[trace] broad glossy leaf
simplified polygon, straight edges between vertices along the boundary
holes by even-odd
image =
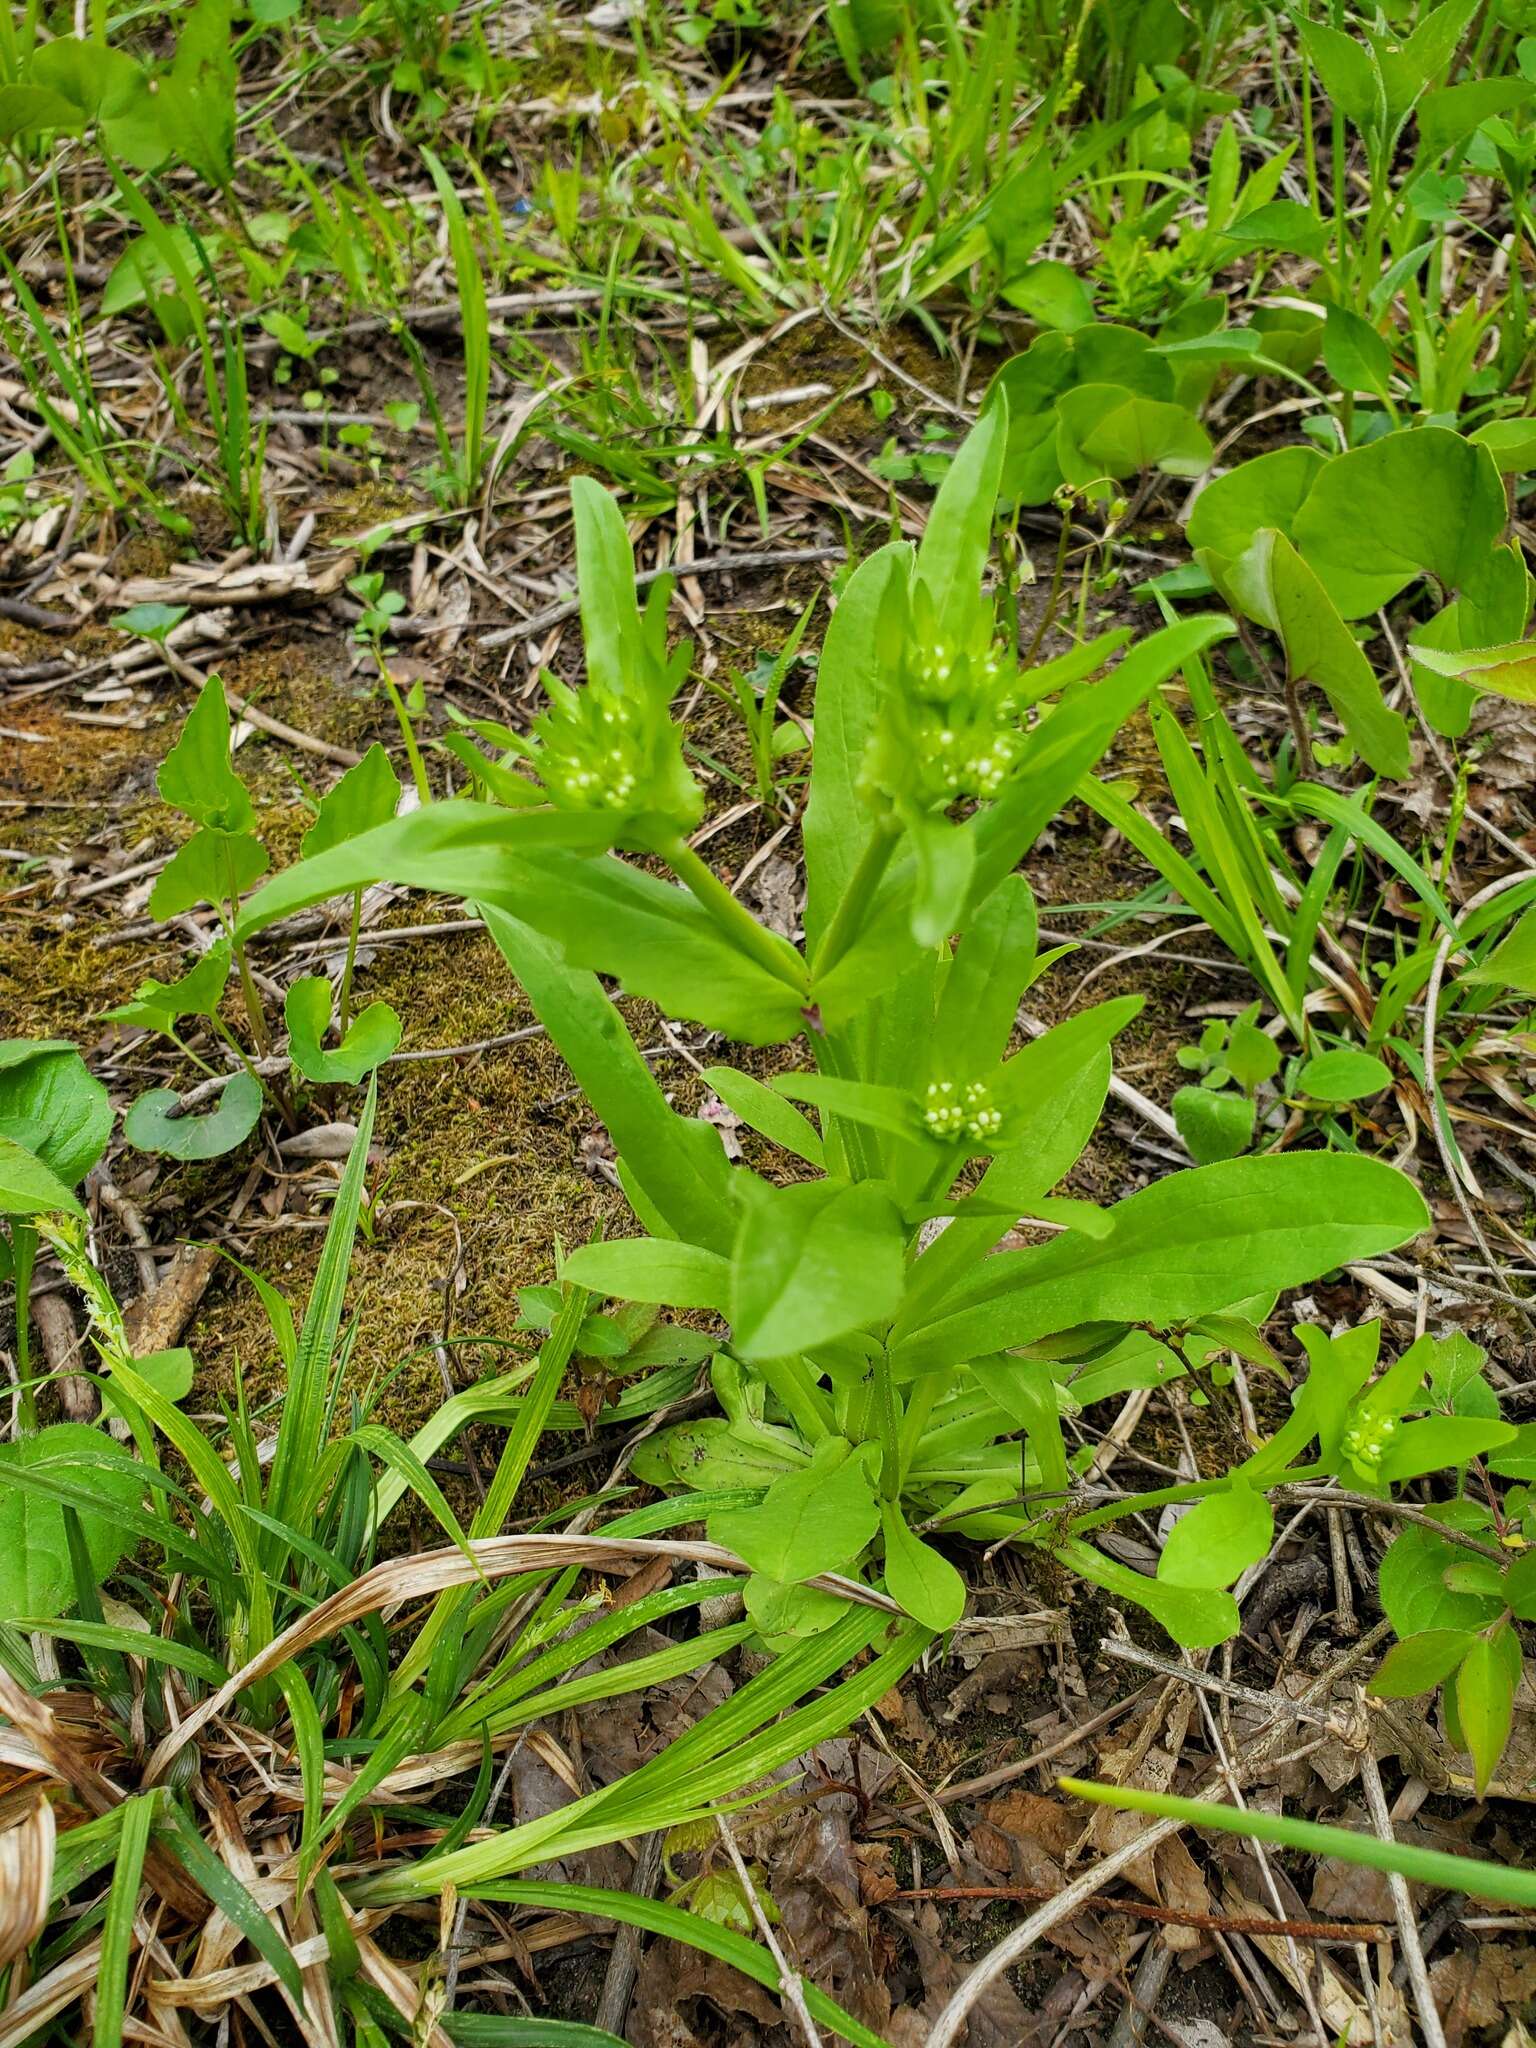
[[[1493,647],[1447,650],[1433,647],[1420,640],[1411,644],[1410,652],[1415,660],[1436,674],[1458,680],[1484,692],[1489,692],[1520,702],[1536,702],[1536,642],[1519,642]]]
[[[127,53],[97,40],[61,35],[37,48],[31,58],[30,77],[37,86],[48,88],[72,102],[85,121],[108,118],[122,111],[146,77],[145,68]]]
[[[1329,460],[1314,448],[1295,446],[1274,450],[1242,464],[1207,484],[1194,503],[1186,529],[1191,548],[1213,573],[1219,561],[1235,562],[1246,553],[1260,529],[1273,527],[1294,541],[1298,516]],[[1403,578],[1370,570],[1357,574],[1330,564],[1322,575],[1327,589],[1344,619],[1358,618],[1378,608],[1402,587]]]
[[[261,1114],[264,1098],[258,1079],[243,1070],[232,1077],[212,1106],[202,1112],[176,1116],[170,1114],[180,1101],[174,1089],[149,1090],[132,1104],[124,1117],[124,1138],[140,1149],[184,1161],[204,1160],[224,1155],[240,1144],[253,1130]]]
[[[1366,1689],[1381,1698],[1411,1698],[1432,1689],[1451,1675],[1477,1637],[1466,1629],[1441,1628],[1422,1631],[1393,1645],[1370,1680]]]
[[[1313,683],[1324,691],[1355,747],[1377,772],[1402,778],[1411,770],[1411,747],[1406,719],[1386,706],[1371,666],[1343,620],[1323,582],[1279,528],[1261,527],[1240,557],[1228,558],[1206,548],[1199,557],[1227,601],[1279,636],[1284,648],[1288,678],[1294,684]]]
[[[346,771],[321,801],[314,822],[303,835],[300,853],[308,858],[387,822],[394,817],[401,790],[385,749],[375,741],[357,764]]]
[[[1484,1795],[1507,1745],[1512,1725],[1514,1696],[1521,1668],[1520,1646],[1514,1630],[1506,1624],[1491,1636],[1477,1636],[1458,1669],[1454,1683],[1456,1715],[1465,1744],[1473,1760],[1476,1798]]]
[[[1192,1085],[1179,1088],[1170,1105],[1180,1136],[1192,1158],[1199,1166],[1237,1157],[1247,1149],[1253,1138],[1255,1114],[1253,1101],[1244,1094]]]
[[[1008,432],[999,487],[1003,504],[1045,504],[1063,479],[1057,445],[1058,400],[1078,384],[1110,384],[1155,401],[1171,401],[1174,396],[1174,372],[1150,338],[1136,330],[1095,321],[1070,333],[1054,332],[1038,337],[1028,350],[1004,363],[989,388],[988,399],[1000,393],[1008,404]]]
[[[828,1438],[816,1447],[810,1465],[775,1481],[756,1506],[718,1511],[707,1522],[710,1538],[732,1550],[755,1571],[789,1585],[853,1562],[874,1534],[880,1520],[865,1453],[840,1438]]]
[[[885,1587],[904,1609],[926,1627],[938,1631],[951,1627],[965,1610],[966,1588],[962,1577],[948,1559],[910,1530],[899,1509],[887,1501],[881,1503],[880,1518],[885,1547]]]
[[[201,825],[229,835],[249,832],[254,816],[248,791],[231,766],[229,715],[221,678],[212,674],[205,684],[175,743],[156,774],[157,787],[165,801]]]
[[[1058,458],[1067,481],[1083,487],[1103,477],[1125,478],[1155,467],[1168,474],[1189,478],[1201,474],[1209,466],[1213,452],[1209,437],[1192,412],[1173,402],[1153,399],[1109,384],[1082,385],[1064,394],[1058,402]]]
[[[1378,1589],[1382,1607],[1399,1636],[1405,1638],[1440,1629],[1477,1630],[1497,1618],[1503,1603],[1485,1596],[1453,1592],[1445,1586],[1443,1573],[1471,1553],[1420,1524],[1409,1524],[1394,1538],[1379,1567]]]
[[[904,1281],[904,1226],[887,1190],[874,1183],[805,1182],[781,1188],[750,1180],[742,1184],[742,1211],[733,1254],[731,1318],[734,1348],[743,1358],[779,1358],[799,1353],[896,1314]]]
[[[69,1188],[78,1184],[103,1155],[111,1133],[113,1114],[105,1087],[92,1076],[74,1047],[52,1042],[27,1054],[0,1061],[0,1133],[6,1133],[13,1120],[26,1119],[42,1127],[46,1135],[33,1149],[44,1164]]]
[[[82,1217],[84,1212],[68,1187],[26,1146],[0,1133],[0,1214],[20,1217],[60,1212]]]
[[[289,1056],[298,1072],[311,1082],[356,1084],[391,1056],[401,1037],[401,1019],[387,1002],[374,1001],[352,1019],[339,1046],[328,1050],[321,1044],[331,1025],[332,991],[327,976],[303,977],[291,985],[285,997],[284,1011],[289,1033]]]
[[[205,902],[227,902],[239,897],[268,871],[270,861],[260,842],[248,833],[228,833],[201,826],[173,857],[157,879],[148,902],[151,915],[164,923]]]
[[[607,1240],[582,1247],[568,1256],[562,1270],[565,1278],[595,1294],[679,1308],[702,1308],[724,1313],[729,1303],[731,1263],[716,1253],[682,1242],[639,1237]]]
[[[1433,575],[1449,597],[1482,575],[1506,519],[1505,495],[1492,454],[1446,428],[1426,426],[1403,430],[1329,460],[1296,517],[1293,539],[1325,583],[1341,571],[1357,576],[1395,573],[1399,589],[1421,574]]]
[[[43,130],[54,130],[72,134],[83,133],[85,121],[80,108],[64,94],[29,81],[0,87],[0,144],[8,145],[19,136]]]
[[[1297,1078],[1298,1092],[1314,1099],[1334,1103],[1344,1103],[1363,1100],[1380,1093],[1392,1085],[1391,1071],[1377,1056],[1352,1048],[1337,1048],[1314,1056],[1305,1063]]]
[[[1473,443],[1488,447],[1501,474],[1518,474],[1536,466],[1536,419],[1526,416],[1516,419],[1493,420],[1467,436]]]
[[[61,1423],[0,1447],[0,1619],[51,1619],[73,1605],[75,1584],[61,1502],[6,1480],[6,1472],[29,1467],[89,1494],[102,1503],[102,1512],[76,1507],[88,1554],[100,1581],[107,1578],[130,1545],[130,1537],[116,1525],[111,1511],[114,1504],[132,1510],[143,1496],[143,1482],[115,1456],[110,1441],[85,1424]]]
[[[1274,1513],[1264,1495],[1234,1478],[1226,1489],[1194,1504],[1176,1520],[1164,1545],[1158,1568],[1158,1580],[1174,1585],[1212,1589],[1229,1587],[1249,1566],[1267,1554],[1274,1532]]]
[[[1415,1186],[1393,1168],[1365,1157],[1301,1153],[1234,1160],[1169,1176],[1113,1207],[1109,1236],[1095,1242],[1073,1232],[1046,1245],[997,1254],[973,1283],[951,1296],[946,1313],[923,1328],[898,1325],[902,1352],[918,1365],[931,1366],[1029,1343],[1046,1335],[1098,1319],[1162,1325],[1225,1309],[1249,1294],[1304,1284],[1340,1265],[1397,1247],[1426,1227],[1429,1212]]]

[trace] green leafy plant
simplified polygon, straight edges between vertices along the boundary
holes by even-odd
[[[86,1986],[118,2018],[134,2003],[139,1890],[173,1902],[192,1942],[216,1911],[262,1960],[260,1979],[297,2012],[317,2005],[365,2041],[383,2013],[359,1967],[369,1941],[353,1915],[457,1888],[461,1897],[515,1898],[517,1873],[583,1847],[698,1821],[862,1710],[923,1649],[924,1632],[864,1603],[820,1640],[781,1659],[638,1770],[544,1817],[508,1828],[489,1825],[494,1757],[543,1717],[698,1669],[745,1638],[747,1623],[705,1629],[629,1660],[612,1653],[698,1607],[719,1581],[685,1580],[619,1608],[578,1586],[582,1569],[630,1556],[722,1557],[665,1537],[686,1515],[670,1504],[618,1515],[599,1538],[501,1534],[579,1341],[596,1341],[586,1294],[571,1285],[553,1290],[544,1338],[498,1394],[509,1429],[480,1511],[464,1531],[415,1448],[370,1417],[368,1400],[342,1387],[356,1331],[343,1331],[344,1299],[375,1110],[371,1087],[302,1320],[271,1284],[254,1275],[286,1381],[268,1459],[242,1377],[211,1428],[184,1415],[154,1362],[132,1358],[116,1303],[90,1261],[72,1196],[56,1182],[40,1224],[86,1301],[102,1389],[130,1430],[126,1445],[85,1424],[60,1424],[1,1449],[0,1695],[14,1720],[21,1700],[58,1731],[39,1772],[69,1788],[111,1786],[59,1826],[32,1979],[53,2012],[71,2006]],[[313,1973],[297,1959],[289,1920],[269,1921],[239,1836],[203,1818],[253,1794],[277,1797],[295,1841],[282,1884],[291,1912],[314,1911],[327,1934],[330,1967]],[[415,1788],[458,1780],[461,1798],[406,1855],[366,1859],[361,1882],[329,1875]],[[651,1922],[776,1982],[754,1945],[674,1908],[654,1907]],[[385,1520],[406,1496],[445,1533],[445,1548],[380,1559]],[[54,1718],[60,1679],[39,1673],[27,1638],[47,1640],[75,1669],[69,1722]],[[45,1107],[51,1142],[67,1143],[79,1119],[71,1081]],[[877,2040],[818,1991],[811,2007],[852,2041]],[[381,1615],[414,1600],[418,1624],[403,1647]],[[250,1744],[279,1761],[285,1783],[244,1773]],[[102,1925],[95,1969],[80,1977],[78,1951]],[[582,1910],[608,1911],[608,1894],[582,1890]],[[140,1560],[130,1575],[117,1570],[130,1545]],[[873,1649],[858,1675],[837,1674]]]
[[[241,897],[269,866],[248,790],[232,765],[229,714],[221,678],[210,675],[156,779],[161,796],[193,823],[193,832],[158,876],[150,898],[151,915],[168,921],[202,904],[212,905],[221,933],[177,982],[145,981],[131,1000],[104,1013],[121,1025],[162,1033],[218,1086],[211,1107],[185,1113],[177,1090],[158,1088],[139,1096],[125,1114],[124,1135],[139,1148],[183,1160],[206,1159],[231,1151],[251,1133],[269,1099],[269,1084],[258,1064],[273,1052],[273,1029],[237,921]],[[340,983],[336,1049],[323,1046],[332,1022],[331,988],[326,977],[307,977],[291,985],[285,1000],[290,1059],[301,1078],[314,1083],[359,1082],[393,1052],[401,1034],[400,1019],[387,1003],[376,1002],[354,1018],[352,991],[361,909],[360,894],[354,896],[349,944]],[[400,791],[383,749],[376,744],[319,802],[301,850],[316,854],[375,827],[393,815]],[[221,1075],[194,1051],[178,1028],[189,1018],[205,1021],[236,1061],[236,1071]],[[238,984],[248,1047],[222,1015],[231,976]],[[280,1097],[275,1106],[286,1115],[290,1106]]]
[[[665,655],[660,586],[637,614],[629,545],[612,501],[588,482],[574,486],[588,676],[580,691],[551,683],[552,709],[536,725],[512,807],[460,802],[424,808],[272,883],[245,910],[243,931],[382,874],[471,897],[619,1148],[621,1180],[648,1234],[572,1253],[567,1276],[600,1294],[716,1313],[729,1331],[712,1369],[722,1417],[665,1430],[645,1448],[645,1474],[671,1487],[747,1485],[756,1499],[718,1519],[715,1532],[755,1567],[748,1607],[770,1635],[824,1626],[829,1612],[803,1590],[813,1573],[881,1557],[887,1588],[930,1627],[955,1619],[964,1589],[931,1528],[1043,1543],[1082,1573],[1147,1606],[1185,1641],[1213,1642],[1236,1625],[1226,1585],[1150,1581],[1068,1534],[1053,1503],[1071,1486],[1059,1383],[1122,1322],[1188,1326],[1415,1234],[1426,1212],[1411,1185],[1377,1161],[1312,1153],[1228,1162],[1163,1182],[1105,1211],[1054,1193],[1094,1129],[1109,1078],[1109,1044],[1139,1007],[1133,999],[1098,1005],[1009,1054],[1017,1001],[1038,972],[1034,905],[1016,861],[1127,715],[1165,675],[1229,630],[1224,620],[1194,620],[1150,638],[1098,684],[1088,682],[1123,634],[1022,672],[981,588],[1009,430],[1001,407],[987,414],[948,473],[921,550],[883,549],[846,585],[819,662],[816,745],[804,830],[809,885],[804,952],[757,923],[686,842],[702,806],[668,713],[688,652]],[[750,1044],[804,1040],[816,1064],[765,1084],[727,1068],[710,1070],[709,1085],[808,1178],[729,1167],[712,1132],[664,1103],[592,972],[617,975],[628,991]],[[1027,1215],[1057,1232],[1050,1242],[989,1257],[1000,1228]],[[648,852],[677,877],[670,884],[612,858],[611,847]],[[1026,1495],[1019,1507],[1019,1430],[1027,1437]]]

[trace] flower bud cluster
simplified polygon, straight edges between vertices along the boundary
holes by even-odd
[[[886,630],[882,652],[887,681],[879,727],[864,763],[865,785],[928,810],[966,799],[985,800],[997,797],[1012,779],[1021,757],[1017,667],[993,641],[991,610],[979,602],[968,632],[942,631],[921,584],[896,631]]]
[[[1367,1414],[1358,1419],[1345,1434],[1343,1448],[1345,1455],[1362,1475],[1372,1480],[1379,1477],[1381,1461],[1391,1439],[1399,1429],[1399,1422],[1391,1416],[1375,1416]]]
[[[923,1123],[929,1134],[942,1140],[952,1140],[963,1135],[978,1143],[994,1143],[1002,1129],[1003,1115],[993,1102],[990,1091],[984,1083],[976,1082],[963,1086],[945,1080],[928,1083],[924,1100]]]
[[[532,759],[551,801],[561,809],[629,814],[655,811],[685,828],[695,823],[702,810],[702,795],[682,758],[679,732],[671,720],[666,700],[649,693],[619,696],[591,681],[577,692],[549,679],[551,707],[534,725],[537,747]]]

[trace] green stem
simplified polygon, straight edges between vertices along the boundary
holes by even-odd
[[[339,994],[338,1015],[338,1036],[344,1038],[349,1025],[353,976],[359,940],[363,890],[360,886],[354,891],[348,945]]]
[[[893,1505],[899,1502],[903,1475],[900,1443],[898,1434],[895,1399],[889,1358],[883,1351],[874,1366],[874,1391],[878,1407],[877,1420],[882,1450],[880,1490],[883,1499]]]
[[[937,1371],[924,1374],[913,1385],[901,1426],[899,1448],[901,1481],[903,1485],[916,1460],[928,1422],[944,1388],[945,1375]]]
[[[30,1293],[38,1242],[36,1229],[19,1219],[13,1219],[11,1225],[12,1268],[15,1288],[16,1354],[18,1384],[18,1422],[20,1434],[29,1434],[37,1428],[36,1393],[31,1383],[30,1318]]]
[[[672,869],[735,947],[802,997],[806,989],[804,964],[793,948],[769,931],[739,902],[680,834],[656,843],[654,850]]]
[[[376,637],[373,642],[373,650],[380,677],[397,719],[418,799],[423,806],[431,802],[431,792],[424,764],[409,713],[385,661],[380,641]]]
[[[812,970],[816,980],[825,977],[847,951],[856,938],[873,894],[882,878],[900,836],[900,825],[891,813],[880,817],[838,904],[831,923],[817,949]]]
[[[258,1055],[263,1056],[270,1050],[270,1039],[265,1016],[250,968],[245,945],[238,936],[239,894],[231,849],[225,848],[225,858],[230,912],[228,922],[248,1020]]]

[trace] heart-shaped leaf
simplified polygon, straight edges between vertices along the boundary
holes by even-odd
[[[332,997],[330,981],[323,976],[301,978],[289,988],[285,1001],[285,1015],[289,1032],[289,1055],[296,1069],[311,1082],[355,1084],[389,1058],[400,1041],[401,1031],[400,1017],[388,1003],[376,1000],[352,1020],[339,1046],[332,1050],[323,1050],[321,1042],[331,1023]]]
[[[213,944],[181,980],[167,984],[152,978],[143,982],[134,998],[103,1013],[109,1020],[158,1031],[170,1031],[183,1016],[212,1017],[216,1012],[229,976],[232,959],[232,944],[226,939]]]
[[[321,801],[314,821],[304,835],[300,849],[303,857],[313,856],[394,818],[401,789],[383,746],[375,742],[356,765],[346,771]]]
[[[200,1114],[172,1115],[180,1100],[175,1090],[166,1089],[151,1090],[133,1102],[124,1119],[124,1134],[130,1143],[141,1149],[187,1162],[216,1158],[234,1149],[247,1137],[260,1117],[264,1099],[260,1082],[243,1070],[232,1077],[212,1107]]]

